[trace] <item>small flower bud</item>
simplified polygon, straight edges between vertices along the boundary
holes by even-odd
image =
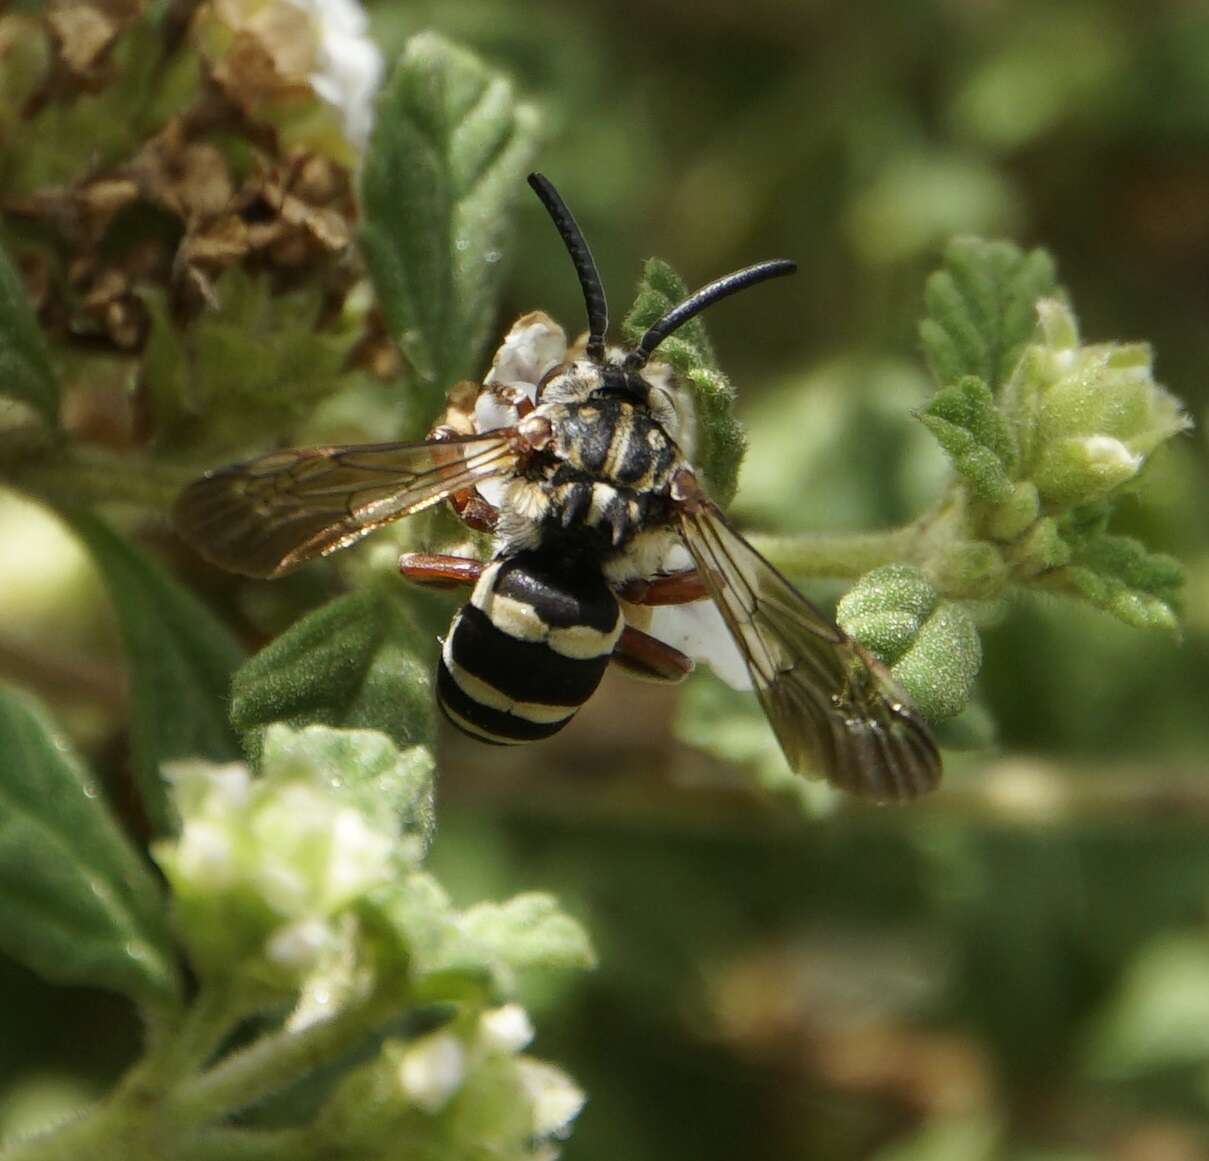
[[[1036,485],[1028,481],[1022,481],[1013,485],[1011,493],[1005,501],[994,508],[988,520],[987,530],[994,539],[1003,542],[1012,541],[1026,531],[1036,520],[1040,514],[1040,499]]]
[[[1005,392],[1008,409],[1026,432],[1024,475],[1035,483],[1042,500],[1070,508],[1102,498],[1136,475],[1147,457],[1163,442],[1191,425],[1177,400],[1153,380],[1151,351],[1145,344],[1113,344],[1081,345],[1071,309],[1056,299],[1038,303],[1041,341],[1030,348]]]

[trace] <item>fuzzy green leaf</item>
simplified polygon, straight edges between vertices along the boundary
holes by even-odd
[[[428,746],[415,745],[401,751],[386,734],[373,730],[339,730],[315,724],[298,731],[277,723],[266,731],[262,752],[261,771],[290,767],[310,772],[339,793],[369,817],[402,826],[404,832],[418,836],[425,851],[435,828],[433,800],[435,762]]]
[[[836,619],[843,629],[891,668],[891,672],[910,695],[917,708],[926,718],[936,721],[956,715],[968,704],[981,662],[981,644],[976,628],[967,613],[957,604],[943,600],[922,572],[908,565],[887,565],[868,572],[839,603]]]
[[[957,383],[939,390],[916,414],[949,455],[957,472],[966,479],[977,497],[993,503],[1003,503],[1009,499],[1012,491],[1011,476],[1016,457],[1011,432],[986,383],[976,376],[964,376]]]
[[[928,316],[920,325],[920,335],[928,362],[940,386],[950,386],[966,376],[977,376],[995,392],[1007,379],[1036,328],[1036,303],[1058,292],[1053,259],[1041,249],[1025,253],[1009,242],[966,238],[954,240],[946,250],[943,267],[928,278],[925,294]]]
[[[1127,537],[1096,533],[1074,542],[1070,564],[1053,575],[1050,583],[1078,594],[1095,606],[1136,627],[1178,631],[1180,595],[1185,576],[1181,563],[1167,554],[1150,553],[1140,541]]]
[[[119,622],[130,665],[132,692],[131,738],[136,774],[148,817],[158,834],[175,830],[176,820],[161,777],[161,765],[170,759],[195,757],[223,761],[241,757],[242,750],[226,715],[231,677],[242,659],[243,651],[227,629],[211,612],[155,562],[89,512],[67,509],[62,515],[90,551],[106,583]]]
[[[516,973],[534,969],[590,968],[596,960],[589,938],[580,924],[561,910],[555,898],[545,893],[524,893],[500,904],[482,903],[458,913],[437,881],[423,872],[404,877],[374,893],[364,910],[365,920],[410,968],[427,1001],[485,995],[499,1000],[515,992]]]
[[[532,109],[515,101],[510,83],[470,53],[429,32],[410,39],[381,98],[361,180],[364,215],[361,242],[390,331],[420,378],[431,388],[433,413],[445,388],[478,369],[484,343],[490,335],[504,252],[511,237],[513,207],[525,187],[523,179],[535,151],[537,118]]]
[[[699,316],[683,326],[659,346],[656,359],[669,363],[680,375],[692,393],[696,407],[698,427],[698,446],[694,459],[714,499],[725,506],[733,499],[737,487],[739,470],[746,448],[746,437],[734,412],[736,391],[719,369],[702,320]],[[648,327],[688,294],[688,287],[668,264],[653,257],[644,266],[635,301],[623,324],[623,331],[628,342],[636,343]]]
[[[648,328],[689,294],[687,285],[668,263],[658,258],[649,258],[644,265],[633,304],[623,323],[623,333],[629,343],[636,344]],[[685,324],[661,343],[658,349],[658,360],[669,363],[682,373],[701,368],[715,371],[719,369],[705,326],[703,317],[699,315]]]
[[[7,953],[54,982],[109,987],[153,1008],[173,1003],[180,988],[166,922],[166,909],[158,885],[119,829],[89,773],[40,708],[23,694],[0,690],[0,862],[0,944]]]
[[[461,915],[462,936],[485,957],[518,969],[535,967],[554,968],[587,968],[593,966],[595,958],[587,933],[578,922],[563,912],[553,896],[539,892],[529,892],[516,896],[502,904],[477,904]]]
[[[244,665],[234,679],[231,716],[237,730],[254,731],[281,720],[297,728],[313,724],[381,730],[403,747],[431,742],[435,725],[431,684],[433,646],[416,628],[399,596],[373,588],[340,597],[309,614]]]
[[[52,369],[46,344],[32,309],[26,297],[23,285],[5,250],[0,246],[0,395],[21,401],[31,407],[50,425],[58,423],[59,391],[57,379]]]

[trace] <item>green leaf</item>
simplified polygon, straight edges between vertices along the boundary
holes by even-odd
[[[239,731],[254,731],[280,720],[298,728],[313,724],[381,730],[402,746],[431,743],[435,727],[432,690],[433,643],[417,629],[400,597],[375,587],[338,598],[308,615],[246,663],[234,677],[231,718]]]
[[[435,761],[428,746],[416,745],[400,750],[387,735],[375,730],[338,730],[316,724],[297,731],[279,723],[269,727],[265,734],[261,762],[262,772],[281,771],[286,767],[306,769],[349,800],[368,817],[403,826],[403,831],[419,837],[425,853],[435,827],[433,802]]]
[[[955,470],[969,482],[974,493],[981,499],[994,503],[1003,503],[1012,496],[1011,474],[1015,464],[1016,454],[1010,428],[996,406],[991,390],[982,379],[967,375],[954,384],[939,390],[916,414],[941,445],[952,460]]]
[[[51,426],[58,423],[59,391],[57,379],[52,369],[46,344],[33,311],[26,297],[23,285],[5,250],[0,246],[0,394],[20,401],[31,407]]]
[[[1181,588],[1184,582],[1184,570],[1179,561],[1165,554],[1150,553],[1142,543],[1132,538],[1107,534],[1100,532],[1075,540],[1070,564],[1047,578],[1049,584],[1078,594],[1095,606],[1136,627],[1178,631]]]
[[[477,904],[462,914],[460,926],[462,937],[483,957],[514,969],[537,967],[552,968],[589,968],[595,964],[595,956],[587,933],[578,922],[563,912],[554,896],[539,892],[528,892],[516,896],[502,904]]]
[[[170,759],[197,757],[221,761],[242,757],[241,746],[226,717],[231,678],[244,654],[223,623],[160,566],[90,513],[73,508],[60,513],[90,551],[106,583],[119,622],[130,665],[132,688],[131,737],[135,770],[147,814],[157,834],[174,831],[177,822],[164,787],[160,766]]]
[[[512,233],[512,209],[525,188],[523,179],[536,150],[537,116],[530,107],[515,102],[510,82],[469,53],[428,32],[409,40],[380,99],[362,177],[364,219],[360,240],[390,331],[421,380],[430,388],[432,414],[436,412],[445,389],[478,369],[484,344],[491,332],[504,254]]]
[[[231,421],[246,424],[249,411],[288,414],[301,411],[338,388],[340,373],[358,336],[319,329],[320,316],[325,308],[323,287],[308,284],[284,292],[276,291],[267,275],[253,276],[235,266],[218,278],[213,290],[218,306],[202,313],[189,330],[186,355],[188,406],[203,412],[216,407],[232,413]]]
[[[554,897],[544,893],[523,893],[502,904],[480,903],[461,913],[455,910],[443,888],[427,873],[413,873],[373,893],[364,911],[366,920],[409,966],[427,1001],[481,995],[484,988],[493,999],[514,993],[517,973],[533,969],[585,969],[595,965],[595,955],[586,932],[578,922],[562,911]]]
[[[7,953],[54,982],[112,988],[150,1007],[162,1007],[176,1000],[179,986],[160,888],[112,819],[96,783],[38,705],[24,695],[0,689],[0,862],[0,944]]]
[[[920,336],[930,366],[940,387],[953,385],[966,376],[976,376],[995,392],[1009,377],[1036,328],[1036,305],[1039,299],[1058,293],[1053,259],[1041,249],[1025,253],[1009,242],[966,238],[954,240],[946,249],[943,268],[928,277],[925,294],[928,316],[920,325]]]
[[[837,609],[837,623],[890,668],[892,674],[904,687],[921,713],[930,720],[937,721],[959,714],[969,701],[981,662],[981,645],[977,630],[968,614],[957,604],[943,599],[921,571],[908,565],[887,565],[868,572],[841,600]]]
[[[718,366],[701,317],[692,320],[661,344],[655,358],[671,365],[692,393],[696,406],[698,446],[693,457],[714,499],[723,506],[730,503],[737,488],[739,468],[746,450],[746,438],[734,411],[736,392]],[[634,303],[622,325],[627,342],[636,343],[648,327],[688,294],[687,286],[666,262],[653,257],[645,263]]]
[[[648,328],[661,318],[668,310],[686,297],[689,292],[687,285],[666,261],[658,258],[649,258],[644,265],[633,304],[623,323],[623,332],[629,344],[636,344]],[[683,373],[700,368],[717,371],[718,366],[704,323],[700,315],[685,324],[660,344],[657,357]]]

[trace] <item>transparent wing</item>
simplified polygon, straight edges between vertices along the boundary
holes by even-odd
[[[461,490],[510,470],[516,461],[510,428],[483,435],[410,444],[392,443],[284,450],[211,471],[186,487],[176,501],[173,518],[181,534],[206,558],[228,570],[255,577],[274,578],[313,558],[344,548],[379,526],[424,509]]]
[[[680,533],[745,660],[757,695],[791,767],[800,773],[823,776],[838,788],[878,801],[908,800],[934,787],[940,777],[940,757],[928,728],[885,668],[812,605],[728,523],[717,508],[703,500],[680,512]]]

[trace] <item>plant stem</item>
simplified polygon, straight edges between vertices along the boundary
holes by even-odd
[[[165,1114],[171,1122],[187,1121],[197,1123],[215,1120],[283,1089],[363,1038],[398,1005],[398,997],[375,995],[347,1008],[331,1018],[298,1031],[285,1030],[261,1038],[220,1062],[208,1071],[181,1086],[166,1102]]]
[[[110,1098],[72,1120],[31,1138],[13,1143],[0,1152],[0,1161],[78,1161],[82,1158],[93,1158],[101,1161],[120,1156],[126,1161],[142,1161],[138,1153],[124,1147],[133,1118],[132,1111],[123,1101]]]
[[[313,1130],[308,1127],[280,1129],[208,1129],[179,1145],[177,1152],[182,1161],[280,1161],[285,1158],[295,1161],[301,1161],[313,1155]]]
[[[867,533],[824,533],[787,536],[752,536],[752,543],[777,567],[795,577],[854,579],[879,566],[890,563],[921,563],[925,534],[923,523],[914,523],[896,529]]]

